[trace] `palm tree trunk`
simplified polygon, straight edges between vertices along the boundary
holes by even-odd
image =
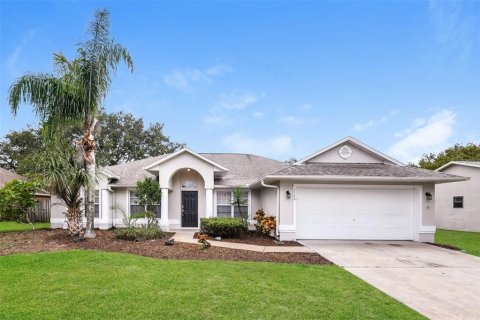
[[[82,144],[84,152],[85,158],[85,164],[87,171],[91,177],[94,182],[96,175],[95,151],[94,130],[98,119],[93,118],[90,124],[87,128],[82,139]],[[90,238],[95,238],[94,221],[94,209],[95,189],[90,186],[85,189],[85,206],[86,224],[85,237]]]
[[[68,207],[67,210],[67,225],[68,231],[71,236],[76,236],[80,237],[80,238],[84,236],[84,232],[83,225],[82,216],[80,208],[76,206],[72,207]]]

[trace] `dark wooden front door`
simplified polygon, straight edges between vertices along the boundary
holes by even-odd
[[[182,227],[198,227],[198,191],[182,191]]]

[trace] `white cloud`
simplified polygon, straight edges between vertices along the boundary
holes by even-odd
[[[210,67],[205,70],[205,74],[209,76],[221,76],[227,73],[229,73],[233,71],[233,67],[229,66],[230,65],[218,64],[220,65],[215,65]]]
[[[219,126],[225,126],[230,125],[233,123],[233,119],[227,115],[225,114],[214,114],[212,113],[202,118],[202,122],[208,125]]]
[[[309,111],[313,109],[315,107],[312,104],[308,103],[304,104],[301,106],[301,110],[302,109],[306,111]]]
[[[252,116],[258,119],[261,118],[262,118],[267,114],[265,113],[260,111],[256,111],[252,113]]]
[[[354,131],[363,131],[373,126],[375,126],[384,123],[388,121],[394,116],[399,113],[399,109],[395,109],[390,111],[388,115],[382,117],[377,119],[371,119],[366,122],[360,123],[356,123],[353,128]]]
[[[403,132],[402,138],[391,146],[388,151],[392,156],[406,162],[416,162],[424,153],[439,152],[449,145],[449,139],[454,133],[453,128],[456,122],[455,117],[457,116],[452,111],[446,110],[441,110],[427,119],[417,119],[413,120],[411,127]]]
[[[16,64],[21,54],[25,48],[27,46],[34,36],[36,32],[36,29],[31,29],[22,36],[21,41],[17,44],[12,52],[8,55],[7,56],[5,62],[5,66],[8,68],[13,68]]]
[[[235,93],[233,94],[224,94],[220,96],[214,106],[210,109],[208,114],[202,118],[202,122],[209,125],[230,125],[234,122],[230,114],[232,111],[245,109],[245,108],[258,102],[265,95],[262,93]],[[259,118],[263,116],[264,114],[260,112],[257,112],[253,115]]]
[[[279,121],[282,123],[290,125],[298,125],[311,124],[318,123],[319,119],[315,117],[311,118],[302,117],[296,116],[284,116],[279,118]]]
[[[233,67],[226,65],[216,65],[203,69],[176,69],[169,73],[163,76],[163,80],[164,84],[168,86],[183,92],[189,92],[193,91],[198,84],[203,83],[208,83],[212,82],[214,77],[219,77],[225,74],[233,71]]]
[[[272,137],[253,137],[238,133],[234,133],[223,138],[223,143],[227,149],[233,152],[244,153],[248,153],[261,155],[275,157],[286,157],[292,150],[292,140],[288,135],[283,135]]]
[[[217,107],[228,110],[239,109],[243,109],[248,106],[254,104],[260,100],[265,94],[251,93],[246,93],[240,94],[234,93],[236,94],[221,95],[217,103]]]
[[[464,5],[469,5],[458,1],[437,1],[431,0],[429,8],[430,18],[431,21],[436,30],[436,41],[447,55],[457,55],[462,58],[466,58],[470,56],[472,51],[475,34],[475,24],[471,16],[468,15],[469,9],[464,7]]]

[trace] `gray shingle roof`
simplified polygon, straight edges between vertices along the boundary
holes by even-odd
[[[246,184],[250,184],[256,181],[266,175],[288,167],[288,165],[282,162],[255,155],[245,154],[221,153],[201,153],[201,155],[216,163],[227,168],[228,172],[223,176],[215,180],[215,185],[236,186],[241,186]],[[167,154],[117,165],[104,168],[107,173],[116,175],[120,178],[112,184],[117,185],[122,185],[129,186],[134,185],[145,177],[154,177],[153,173],[143,170],[143,168],[167,156]]]
[[[220,179],[215,181],[215,185],[237,186],[241,186],[252,183],[268,174],[287,168],[289,164],[256,155],[246,154],[218,153],[202,153],[203,156],[225,167],[230,170]]]
[[[21,180],[26,180],[26,178],[14,172],[1,168],[0,169],[0,187],[3,187],[5,184],[14,179]]]
[[[420,168],[385,164],[378,164],[372,163],[368,164],[360,163],[307,163],[300,165],[294,165],[290,166],[285,169],[276,172],[271,176],[337,176],[360,177],[379,177],[402,178],[430,178],[433,180],[438,179],[461,178],[458,176],[442,173]]]
[[[144,179],[144,177],[150,177],[152,178],[156,176],[142,168],[161,159],[169,155],[166,154],[130,162],[113,166],[108,166],[104,168],[109,174],[112,173],[120,178],[113,184],[116,185],[120,185],[131,186],[136,184],[136,182]]]

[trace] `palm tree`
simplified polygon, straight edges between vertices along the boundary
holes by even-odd
[[[96,171],[94,130],[97,123],[96,116],[108,92],[111,82],[111,76],[116,70],[119,63],[124,61],[131,72],[133,69],[133,61],[127,50],[119,44],[114,42],[110,35],[109,13],[106,9],[96,11],[95,18],[89,26],[89,38],[84,42],[80,43],[77,49],[78,57],[70,61],[61,54],[54,54],[55,65],[59,73],[58,77],[48,74],[28,74],[21,77],[11,86],[9,94],[9,102],[13,115],[17,113],[20,103],[31,104],[44,127],[44,137],[48,140],[57,135],[60,129],[74,125],[80,125],[83,129],[83,135],[77,143],[77,155],[81,158],[88,173],[93,180]],[[94,189],[90,186],[86,187],[85,211],[87,223],[85,237],[95,237],[94,228]]]
[[[67,208],[66,218],[68,231],[72,235],[80,238],[84,236],[82,213],[82,190],[88,189],[92,185],[93,181],[83,162],[79,162],[74,149],[66,143],[62,143],[55,145],[50,145],[40,159],[42,159],[37,168],[38,172],[42,177],[44,187],[63,202]]]
[[[244,197],[245,193],[244,189],[243,191],[240,187],[235,187],[232,193],[231,205],[238,209],[238,212],[240,216],[244,223],[245,227],[249,226],[248,225],[248,219],[247,214],[246,212],[242,212],[242,207],[248,204],[248,202]]]

